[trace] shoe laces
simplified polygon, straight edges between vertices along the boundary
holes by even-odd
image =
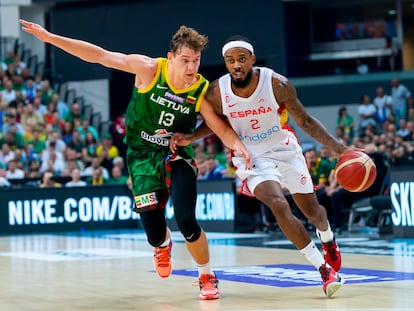
[[[323,264],[319,269],[319,271],[321,275],[323,281],[325,281],[329,280],[329,271],[330,273],[328,266],[327,268],[326,264]]]
[[[169,265],[170,257],[170,247],[166,246],[168,247],[156,248],[155,251],[155,256],[157,260],[157,264],[160,266],[167,266]]]
[[[199,280],[194,282],[192,285],[194,286],[198,286],[201,288],[199,289],[209,290],[213,290],[217,288],[217,284],[218,282],[217,278],[214,275],[210,274],[202,274],[199,278]]]

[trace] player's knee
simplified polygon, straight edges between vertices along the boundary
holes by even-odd
[[[201,234],[201,229],[195,220],[191,221],[177,221],[177,224],[180,231],[186,240],[186,241],[191,242],[198,240]]]
[[[269,203],[266,203],[271,209],[274,213],[282,213],[288,211],[286,210],[290,210],[290,207],[288,202],[284,196],[280,196],[276,195],[275,196],[271,196],[267,198],[267,202]]]

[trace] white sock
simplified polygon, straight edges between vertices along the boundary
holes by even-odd
[[[159,247],[165,247],[169,246],[169,245],[171,241],[171,233],[169,229],[170,228],[167,228],[166,239]]]
[[[321,241],[325,243],[333,241],[334,237],[334,235],[329,224],[328,225],[328,229],[325,231],[321,231],[317,229],[317,234]]]
[[[201,276],[203,274],[213,274],[211,267],[209,262],[205,264],[197,264],[198,272],[199,272],[199,276]]]
[[[318,269],[325,263],[325,261],[319,249],[318,249],[313,241],[311,241],[306,247],[300,250],[301,253],[305,256],[308,261]]]

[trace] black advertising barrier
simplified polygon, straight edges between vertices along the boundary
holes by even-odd
[[[25,188],[0,191],[0,234],[10,234],[61,231],[130,228],[138,227],[137,216],[132,210],[133,199],[130,190],[125,186],[92,186],[69,188]]]
[[[0,235],[11,234],[90,230],[100,230],[138,228],[142,228],[138,215],[132,211],[133,203],[133,197],[130,190],[125,186],[110,185],[112,186],[92,186],[69,188],[23,188],[10,190],[0,189]],[[234,232],[235,209],[234,180],[230,179],[225,180],[205,181],[198,182],[198,190],[196,216],[201,226],[207,231]],[[174,217],[173,206],[169,203],[166,209],[166,216],[168,224],[173,231],[177,229]]]
[[[414,237],[414,170],[412,166],[408,167],[395,168],[391,170],[391,181],[390,194],[393,210],[391,217],[393,226],[393,234],[395,237],[410,238]]]

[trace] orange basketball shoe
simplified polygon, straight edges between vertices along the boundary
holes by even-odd
[[[171,254],[172,246],[172,242],[171,240],[169,245],[165,247],[158,247],[154,249],[154,255],[153,259],[154,267],[158,274],[161,278],[166,278],[170,276],[172,269],[172,263]]]
[[[325,260],[335,271],[339,272],[341,268],[341,254],[338,246],[336,242],[335,238],[330,242],[326,242],[328,243],[321,242]]]
[[[199,298],[202,300],[210,300],[217,299],[219,298],[219,294],[218,285],[219,281],[214,274],[202,274],[199,278],[198,284],[200,288],[200,293]]]
[[[323,283],[323,288],[324,292],[329,299],[345,282],[345,280],[339,276],[339,274],[331,267],[326,266],[326,264],[323,264],[319,269]]]

